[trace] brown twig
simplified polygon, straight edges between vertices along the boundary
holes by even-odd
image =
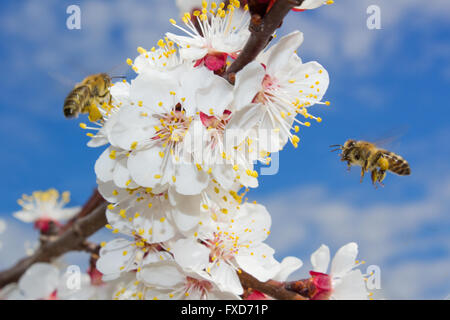
[[[12,267],[0,273],[0,288],[1,288],[10,283],[16,282],[29,267],[35,263],[40,262],[48,262],[70,251],[81,250],[85,248],[84,244],[86,239],[100,229],[107,223],[105,214],[106,206],[106,202],[104,201],[76,221],[72,222],[70,227],[56,239],[53,241],[49,241],[42,246],[31,256],[22,259]]]
[[[232,76],[254,60],[258,55],[268,44],[277,28],[280,26],[284,18],[289,12],[293,8],[302,4],[304,0],[277,0],[267,14],[262,17],[257,14],[253,14],[249,28],[251,34],[244,48],[237,58],[230,66],[223,76],[230,81],[230,76]]]
[[[105,201],[96,188],[93,192],[93,193],[86,203],[85,203],[80,211],[76,216],[71,219],[62,227],[61,228],[59,233],[61,234],[71,227],[74,222],[90,213],[97,207],[105,202]]]
[[[272,280],[264,282],[259,281],[251,275],[241,270],[239,274],[239,278],[243,286],[247,288],[251,288],[259,291],[275,299],[282,300],[309,300],[301,295],[293,291],[286,289],[284,283]]]

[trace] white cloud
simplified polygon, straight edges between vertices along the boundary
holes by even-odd
[[[324,7],[314,11],[288,15],[281,33],[298,28],[305,33],[305,41],[301,48],[301,52],[311,57],[315,57],[326,66],[335,68],[340,71],[347,70],[353,74],[363,74],[369,72],[375,72],[379,67],[384,65],[387,58],[394,52],[401,49],[406,37],[414,35],[421,31],[436,28],[436,23],[448,23],[448,17],[450,13],[450,2],[446,0],[430,0],[425,3],[421,0],[338,0],[331,6]],[[381,10],[381,30],[368,30],[366,23],[368,16],[365,9],[374,4],[379,6]],[[424,55],[422,63],[427,63],[443,53],[437,52],[432,53],[426,50],[421,50],[417,55]],[[450,45],[442,41],[439,45],[447,51]],[[415,40],[427,45],[427,40],[424,38]],[[391,61],[392,66],[396,62]]]
[[[32,225],[22,223],[11,217],[4,216],[3,221],[6,223],[7,227],[1,235],[0,238],[3,244],[0,257],[0,270],[5,268],[10,267],[20,259],[26,255],[25,248],[25,243],[28,241],[33,243],[37,241],[37,232],[32,229]]]
[[[7,226],[6,222],[2,219],[0,219],[0,234],[1,234],[6,230]]]
[[[406,290],[410,298],[423,296],[426,299],[431,296],[437,299],[444,299],[448,297],[450,293],[450,259],[446,258],[442,259],[436,259],[431,261],[427,260],[407,262],[389,269],[389,289],[391,296],[400,299],[404,297]]]

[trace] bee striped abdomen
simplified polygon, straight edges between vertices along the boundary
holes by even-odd
[[[384,153],[385,158],[389,161],[389,166],[388,170],[399,175],[408,175],[412,172],[411,171],[410,167],[407,161],[400,156],[392,152],[386,151]]]
[[[86,107],[86,105],[90,98],[90,90],[88,86],[84,85],[77,87],[73,90],[70,93],[66,98],[64,102],[63,112],[66,117],[73,117],[77,116],[81,112],[86,112],[86,110],[82,110]]]

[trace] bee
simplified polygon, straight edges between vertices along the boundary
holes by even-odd
[[[400,156],[387,150],[379,148],[373,143],[365,141],[358,141],[349,139],[342,145],[333,145],[329,147],[338,147],[332,151],[341,150],[340,156],[342,161],[346,161],[348,166],[348,171],[354,165],[361,166],[361,177],[360,182],[362,182],[364,177],[365,172],[370,171],[373,185],[376,186],[378,182],[383,187],[382,183],[386,176],[386,171],[390,171],[399,175],[410,175],[411,171],[410,167],[407,161]]]
[[[99,73],[97,74],[89,75],[76,85],[73,89],[67,96],[64,102],[63,111],[66,118],[71,118],[76,117],[81,113],[89,113],[89,120],[94,121],[94,122],[102,118],[102,116],[97,106],[98,104],[102,105],[104,103],[110,103],[111,99],[111,95],[109,90],[113,79],[106,73]]]

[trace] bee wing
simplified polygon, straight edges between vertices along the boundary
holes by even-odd
[[[54,81],[63,85],[64,86],[70,88],[68,89],[73,88],[76,83],[76,82],[69,78],[58,72],[50,71],[47,72],[47,73],[49,77],[53,79]]]
[[[117,78],[130,78],[131,72],[129,66],[123,63],[120,63],[109,69],[110,70],[106,72],[112,79]]]
[[[404,127],[396,128],[396,129],[386,133],[381,137],[377,139],[375,139],[373,143],[377,146],[380,147],[388,148],[388,146],[391,146],[396,142],[403,136],[405,135],[408,130],[408,126],[402,126]]]
[[[410,167],[407,161],[400,156],[392,152],[385,150],[381,150],[383,154],[383,157],[388,160],[389,164],[388,170],[396,174],[401,175],[410,175],[411,171]]]

